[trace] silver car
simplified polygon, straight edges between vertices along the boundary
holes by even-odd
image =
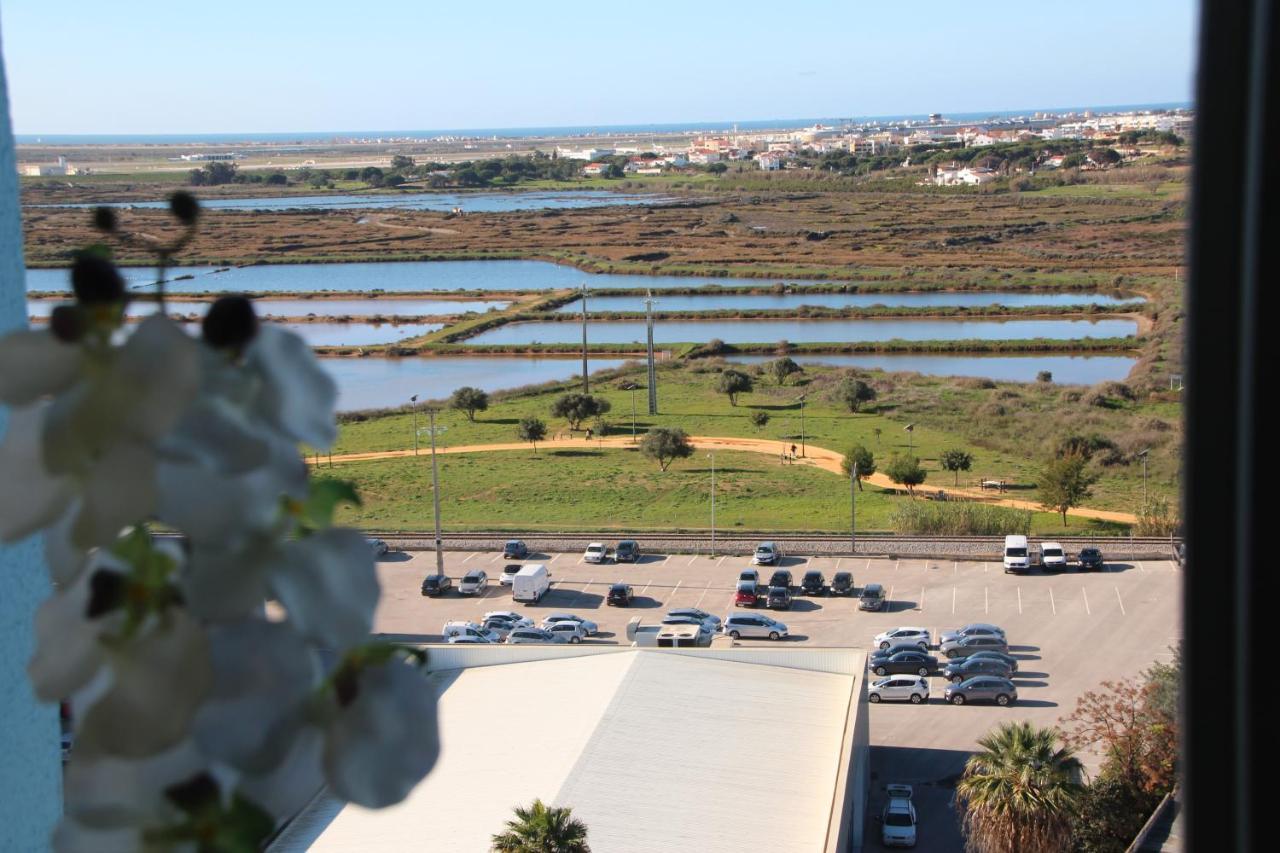
[[[919,704],[929,701],[929,687],[927,679],[904,675],[898,675],[879,679],[871,684],[868,688],[868,701],[872,703],[878,703],[882,701],[909,701],[914,704]]]
[[[472,595],[483,594],[486,589],[488,581],[487,573],[482,570],[474,570],[467,573],[461,580],[458,585],[458,593],[461,595]]]
[[[966,636],[943,643],[940,647],[941,654],[949,659],[962,658],[979,651],[995,651],[1007,654],[1009,649],[1003,637],[991,636]]]
[[[542,620],[541,627],[547,629],[560,622],[574,622],[582,624],[586,636],[593,636],[598,632],[598,627],[597,623],[583,618],[574,614],[566,613],[554,613],[547,616]]]
[[[560,621],[544,627],[543,629],[557,638],[564,638],[567,643],[579,643],[588,636],[581,622],[573,621]]]
[[[1001,627],[986,623],[971,623],[954,630],[942,632],[939,636],[939,645],[966,636],[998,636],[1002,638],[1006,637],[1005,631]]]
[[[990,701],[1003,707],[1017,701],[1017,690],[1013,682],[1007,679],[989,676],[977,676],[957,685],[947,686],[944,696],[946,702],[957,706],[976,701]]]
[[[509,644],[555,644],[568,642],[567,637],[554,635],[547,631],[537,628],[518,628],[510,632],[507,636],[505,642]]]
[[[900,627],[877,634],[873,643],[883,651],[893,646],[900,646],[913,644],[926,651],[931,643],[931,633],[928,628],[918,627]]]
[[[742,637],[753,637],[777,640],[788,636],[788,630],[786,625],[762,614],[729,614],[723,622],[724,632],[735,639]]]
[[[714,633],[720,631],[721,627],[721,619],[718,617],[696,608],[680,608],[671,610],[667,614],[668,619],[690,618],[698,621],[705,625],[710,632]]]

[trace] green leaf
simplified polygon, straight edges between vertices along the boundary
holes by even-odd
[[[353,482],[329,478],[323,478],[312,482],[309,494],[301,509],[300,520],[302,524],[311,529],[324,529],[332,526],[335,512],[339,504],[345,503],[360,507],[362,502]]]

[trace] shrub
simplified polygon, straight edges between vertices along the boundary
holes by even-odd
[[[1031,528],[1032,512],[972,502],[923,502],[913,501],[902,503],[896,507],[891,517],[892,528],[898,533],[940,535],[992,535],[1029,534]]]

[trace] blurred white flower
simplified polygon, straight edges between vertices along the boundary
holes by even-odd
[[[280,560],[269,567],[269,582],[275,596],[284,607],[297,631],[326,649],[343,649],[368,640],[380,591],[372,553],[362,533],[351,529],[333,528],[289,542],[283,547]]]

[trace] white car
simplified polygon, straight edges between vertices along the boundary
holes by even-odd
[[[758,585],[760,582],[760,575],[757,569],[752,568],[744,570],[739,574],[739,582],[744,582],[749,581]]]
[[[1062,545],[1056,542],[1043,542],[1040,547],[1042,568],[1048,570],[1065,570],[1067,566],[1067,557]]]
[[[583,618],[574,614],[566,613],[554,613],[548,615],[542,620],[541,627],[544,629],[548,629],[555,624],[562,622],[573,622],[580,623],[588,636],[593,636],[598,632],[598,627],[597,623]]]
[[[465,575],[460,581],[458,585],[457,590],[460,595],[482,595],[485,591],[487,587],[488,581],[487,573],[482,570],[472,570]]]
[[[497,634],[473,622],[457,621],[450,621],[443,625],[441,632],[446,641],[454,637],[469,637],[488,642],[497,642],[499,638]]]
[[[786,625],[762,614],[728,614],[723,623],[724,633],[736,639],[743,637],[767,638],[777,640],[788,636],[788,630]]]
[[[908,675],[896,675],[879,679],[868,686],[868,702],[877,703],[884,701],[909,701],[914,704],[928,703],[929,695],[929,687],[927,679]]]
[[[383,540],[375,538],[371,538],[367,540],[375,558],[385,555],[389,552],[389,545]]]
[[[536,628],[525,627],[513,630],[507,636],[505,642],[509,644],[553,644],[567,642],[567,638],[557,637],[549,632]]]
[[[588,636],[581,623],[573,621],[561,621],[548,626],[543,629],[558,640],[571,643],[579,643]]]
[[[500,639],[491,640],[476,636],[467,636],[456,635],[447,637],[446,644],[488,644],[501,642]]]
[[[881,817],[882,829],[882,844],[887,847],[915,847],[917,840],[917,816],[912,801],[913,788],[909,785],[899,784],[889,784],[885,787],[889,798]]]
[[[522,564],[506,564],[498,578],[500,586],[512,586],[515,575],[523,568]]]
[[[608,555],[608,548],[602,543],[591,543],[587,547],[583,555],[583,562],[598,564],[606,562]]]
[[[928,628],[918,627],[899,627],[881,633],[875,636],[873,644],[883,651],[893,646],[916,645],[927,651],[931,642],[931,633]]]

